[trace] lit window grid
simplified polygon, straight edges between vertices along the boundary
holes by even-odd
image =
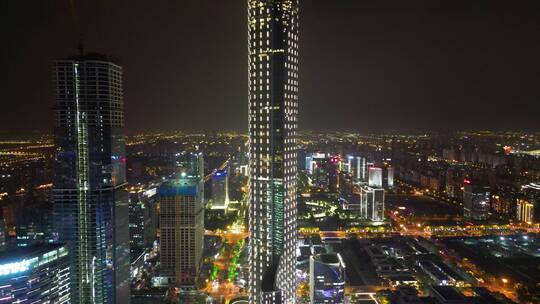
[[[268,190],[271,186],[271,165],[273,131],[270,126],[272,111],[281,110],[284,116],[283,169],[284,204],[284,256],[294,257],[296,242],[296,203],[295,198],[296,154],[297,102],[298,83],[297,6],[296,1],[283,1],[273,8],[266,1],[249,1],[249,26],[250,30],[249,37],[250,52],[249,59],[249,82],[250,92],[249,96],[250,164],[251,179],[250,186],[250,230],[251,234],[250,259],[251,270],[250,274],[250,303],[259,302],[257,293],[251,290],[262,278],[262,274],[270,261],[270,257],[266,253],[270,252],[269,226],[271,218],[263,204],[269,200]],[[270,106],[273,95],[270,71],[277,68],[274,61],[275,56],[283,54],[286,59],[283,65],[287,79],[282,83],[284,91],[283,102],[284,110]],[[286,50],[271,47],[272,21],[273,10],[284,11],[284,22],[292,26],[287,35]],[[276,279],[283,284],[279,288],[285,290],[285,298],[294,298],[294,276],[295,260],[291,259],[282,259]]]

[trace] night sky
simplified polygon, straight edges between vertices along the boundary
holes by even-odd
[[[393,131],[467,130],[478,129],[540,131],[540,1],[455,0],[451,1],[301,0],[300,23],[300,129],[345,130],[362,132]],[[53,59],[76,54],[79,22],[87,51],[106,53],[119,59],[124,71],[126,125],[129,132],[161,130],[247,130],[247,0],[179,0],[172,1],[94,0],[75,1],[77,19],[73,17],[68,0],[49,1],[37,0],[6,0],[0,2],[2,89],[1,100],[0,131],[52,130],[52,113],[51,63]]]

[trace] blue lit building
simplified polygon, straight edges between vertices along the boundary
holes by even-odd
[[[60,242],[67,244],[70,252],[72,303],[128,303],[130,296],[130,260],[128,214],[128,194],[126,190],[125,166],[126,160],[125,156],[123,104],[122,67],[102,55],[91,54],[54,61],[53,73],[55,94],[55,124],[54,128],[55,158],[53,180],[54,228]]]
[[[335,304],[344,304],[345,270],[345,266],[340,255],[338,254],[319,254],[310,257],[310,299],[312,304],[324,304],[328,303]]]
[[[0,303],[55,303],[59,304],[68,303],[73,303],[70,297],[70,286],[69,255],[68,246],[61,244],[43,244],[41,245],[34,245],[27,247],[22,247],[0,253]]]

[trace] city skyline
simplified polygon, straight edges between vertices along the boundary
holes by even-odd
[[[299,3],[304,13],[299,23],[304,36],[299,42],[301,48],[307,50],[299,63],[302,68],[298,78],[303,87],[300,98],[308,102],[300,105],[302,116],[299,130],[345,130],[365,132],[398,130],[409,131],[486,129],[539,131],[534,114],[538,108],[538,95],[535,81],[540,62],[536,55],[540,46],[535,36],[538,13],[532,0],[509,7],[502,1],[458,2],[451,4],[416,1],[409,4],[394,4],[393,8],[370,2],[306,1]],[[2,64],[7,67],[3,81],[6,85],[6,99],[15,101],[4,105],[4,110],[14,114],[0,122],[0,129],[10,131],[51,130],[52,120],[51,109],[50,61],[76,52],[78,37],[76,24],[80,23],[87,51],[117,56],[125,68],[127,131],[162,130],[246,130],[247,122],[246,66],[245,61],[247,40],[243,32],[246,22],[246,2],[184,1],[180,4],[128,5],[122,1],[104,5],[75,0],[75,20],[68,1],[51,3],[8,3],[3,11],[8,12],[6,22],[24,21],[14,31],[6,25],[7,47],[2,50]],[[186,120],[179,122],[176,117],[188,112]],[[211,120],[196,118],[211,115]]]
[[[376,1],[244,0],[240,1],[190,0],[143,4],[125,0],[107,4],[88,0],[72,0],[61,2],[7,5],[9,11],[19,11],[18,27],[8,34],[2,60],[6,67],[4,116],[0,123],[0,302],[40,302],[86,304],[188,304],[389,304],[420,303],[531,304],[540,302],[540,268],[530,265],[540,265],[540,132],[537,115],[539,56],[540,9],[532,10],[532,2],[510,6],[499,0],[457,0],[451,3],[423,0],[397,1],[391,5]]]

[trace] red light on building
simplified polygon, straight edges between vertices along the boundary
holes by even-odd
[[[471,184],[471,181],[467,179],[464,179],[463,183],[466,184]]]

